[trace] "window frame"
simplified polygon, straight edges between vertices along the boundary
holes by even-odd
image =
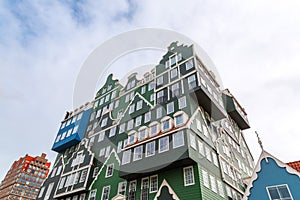
[[[145,157],[150,157],[154,155],[155,155],[155,149],[156,151],[155,147],[156,145],[155,141],[151,141],[151,142],[146,143],[146,148]],[[151,148],[151,152],[149,153],[148,149],[149,149],[148,145],[150,145],[153,144],[153,153]]]
[[[184,134],[182,130],[180,131],[179,131],[173,134],[172,137],[172,141],[173,149],[175,149],[181,147],[185,145],[184,136]],[[180,144],[176,144],[175,146],[175,140],[178,141],[178,138],[177,140],[175,139],[176,135],[180,135],[180,139],[181,143]]]
[[[187,166],[189,167],[184,167],[183,170],[184,182],[184,186],[190,186],[195,184],[195,179],[194,170],[193,166]],[[186,182],[188,181],[187,176],[188,175],[186,170],[190,170],[191,168],[192,176],[192,182]]]
[[[164,152],[169,151],[169,142],[170,138],[169,140],[169,135],[166,136],[159,139],[159,153],[163,153]],[[166,147],[166,148],[162,150],[162,148],[163,146],[161,145],[165,145],[160,142],[164,140],[167,140]]]
[[[105,179],[106,178],[108,178],[113,176],[114,170],[114,163],[112,163],[108,165],[106,169]]]
[[[281,187],[285,186],[290,196],[291,200],[295,200],[294,199],[288,186],[288,184],[279,184],[281,185],[277,185],[267,186],[266,188],[268,195],[269,199],[272,200],[283,200],[289,197],[281,197],[281,193],[280,193],[278,188]],[[278,194],[280,199],[274,199],[272,198],[269,190],[271,188],[276,188]]]
[[[106,186],[104,186],[102,190],[101,199],[102,200],[108,200],[109,199],[110,189],[110,185]],[[105,199],[103,198],[104,192],[107,187],[108,189],[107,199],[106,197]]]

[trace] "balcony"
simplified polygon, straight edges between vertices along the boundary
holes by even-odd
[[[223,93],[223,95],[222,95],[226,111],[230,116],[237,124],[241,130],[247,129],[250,128],[246,112],[244,110],[239,104],[236,100],[230,93],[228,94]]]

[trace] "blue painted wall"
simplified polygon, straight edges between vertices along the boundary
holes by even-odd
[[[267,164],[266,159],[263,159],[260,164],[261,164],[261,170],[258,174],[258,179],[254,181],[253,182],[253,186],[250,190],[250,195],[248,199],[251,200],[269,200],[268,193],[266,189],[267,186],[271,186],[278,185],[287,184],[290,190],[291,194],[294,199],[295,200],[300,200],[300,179],[297,175],[291,174],[287,172],[286,168],[282,168],[278,166],[274,159],[270,158],[268,158],[268,162]]]
[[[67,125],[62,124],[58,132],[57,136],[61,137],[65,132],[66,134],[69,130],[73,130],[78,124],[78,128],[77,131],[73,133],[69,136],[65,136],[65,138],[61,139],[57,142],[54,141],[54,143],[52,147],[52,150],[57,152],[59,153],[70,147],[75,145],[81,141],[84,137],[85,131],[87,127],[90,116],[90,115],[93,110],[91,107],[89,110],[83,111],[82,115],[80,119],[76,119],[78,115],[75,116],[69,119],[70,123]],[[74,121],[71,120],[75,117]]]

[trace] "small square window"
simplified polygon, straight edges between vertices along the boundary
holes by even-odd
[[[191,60],[190,60],[185,63],[186,71],[187,71],[193,68],[194,66],[192,58]]]

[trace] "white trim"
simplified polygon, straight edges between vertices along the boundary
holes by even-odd
[[[256,166],[253,171],[252,176],[246,189],[245,192],[243,199],[243,200],[247,200],[247,199],[250,194],[250,190],[253,186],[253,182],[258,179],[258,173],[262,170],[261,167],[261,161],[264,159],[272,158],[276,163],[279,167],[284,168],[285,168],[288,173],[294,175],[298,176],[300,179],[300,174],[299,172],[288,165],[284,163],[272,155],[267,152],[263,150],[261,153],[261,154],[256,165]]]
[[[180,200],[174,191],[165,179],[164,179],[158,191],[157,192],[157,193],[154,198],[154,200],[157,200],[161,193],[162,187],[166,186],[167,187],[168,187],[170,194],[172,194],[173,199],[178,200]]]
[[[277,187],[275,188],[282,186],[286,186],[287,189],[291,198],[291,200],[293,200],[294,199],[292,195],[288,186],[288,184],[279,184],[281,185],[277,185],[267,186],[266,188],[268,195],[269,199],[272,200],[272,198],[271,197],[268,189],[274,187],[272,188]]]
[[[109,177],[113,176],[114,170],[114,163],[110,163],[112,164],[107,165],[106,174],[105,173],[105,178],[109,178]],[[112,165],[112,171],[110,175],[108,175],[108,171],[109,167],[111,167]]]
[[[103,186],[101,196],[101,200],[103,200],[103,197],[104,189],[108,187],[109,188],[108,193],[108,200],[109,198],[111,185],[106,185],[108,186]]]
[[[157,188],[158,190],[158,175],[156,174],[157,175],[153,175],[149,177],[149,193],[154,193],[158,191]],[[156,177],[157,179],[156,185],[157,189],[152,191],[151,190],[151,179],[153,178]]]

